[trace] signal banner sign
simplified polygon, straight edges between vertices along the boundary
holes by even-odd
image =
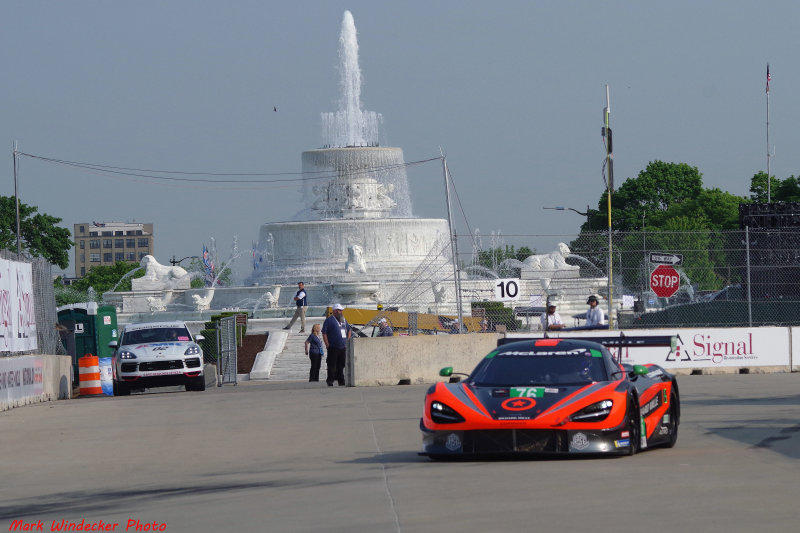
[[[671,297],[676,293],[680,286],[680,276],[676,270],[671,266],[665,265],[660,265],[653,270],[650,276],[650,289],[659,297]]]
[[[649,261],[652,263],[660,264],[677,265],[681,265],[684,257],[680,254],[673,254],[657,252],[652,252],[649,256]]]

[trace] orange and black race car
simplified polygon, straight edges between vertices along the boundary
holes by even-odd
[[[608,454],[631,455],[645,448],[657,446],[672,447],[676,443],[680,416],[679,392],[676,377],[657,365],[623,365],[618,363],[603,344],[586,340],[543,338],[504,343],[488,354],[464,380],[454,383],[436,383],[427,392],[420,426],[423,438],[423,454],[435,459],[488,454]],[[611,336],[609,346],[634,346]],[[445,377],[454,375],[449,366],[439,373]]]

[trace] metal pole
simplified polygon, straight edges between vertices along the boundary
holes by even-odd
[[[609,331],[614,328],[613,316],[613,266],[612,233],[611,197],[613,188],[613,148],[611,131],[609,125],[610,105],[609,88],[606,84],[606,107],[604,110],[604,134],[606,145],[606,166],[608,169],[607,190],[608,232],[608,310]]]
[[[16,217],[16,232],[17,254],[18,260],[21,256],[21,231],[19,202],[18,185],[18,164],[17,145],[17,141],[14,141],[13,158],[13,165],[14,185],[15,195]]]
[[[770,79],[769,66],[767,63],[767,75],[766,98],[766,112],[767,116],[766,125],[766,134],[767,156],[767,191],[768,195],[767,199],[767,203],[771,203],[771,189],[770,166],[770,161],[771,157],[769,143],[769,83]]]
[[[455,294],[457,306],[457,312],[459,323],[459,332],[463,325],[463,312],[461,300],[461,294],[460,279],[458,265],[458,261],[457,238],[452,220],[451,203],[449,189],[449,171],[447,166],[446,157],[442,154],[443,171],[447,206],[448,222],[451,240],[451,247],[453,259]]]
[[[772,203],[772,181],[770,178],[769,161],[771,157],[769,151],[769,87],[767,87],[767,204]],[[767,75],[769,78],[769,65],[767,65]]]
[[[752,311],[751,288],[751,275],[750,254],[749,231],[749,227],[745,225],[745,231],[746,257],[747,279],[747,292],[748,314],[748,321],[749,327],[752,327]]]

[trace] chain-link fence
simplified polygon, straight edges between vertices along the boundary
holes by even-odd
[[[648,231],[611,233],[603,232],[574,235],[523,235],[459,236],[459,261],[462,273],[461,297],[464,316],[476,316],[488,322],[489,330],[500,324],[508,330],[533,330],[541,328],[540,318],[548,301],[557,302],[560,315],[567,328],[584,326],[588,297],[595,294],[608,320],[609,303],[614,328],[698,326],[800,325],[800,229],[747,230],[719,231]],[[519,279],[519,296],[494,307],[477,302],[497,300],[497,290],[484,280],[501,280],[507,278]],[[670,273],[678,285],[663,287],[651,278],[658,265],[665,265],[658,271]]]
[[[5,356],[35,353],[40,354],[63,354],[64,350],[59,338],[56,328],[57,318],[55,297],[50,264],[43,258],[18,257],[16,253],[5,250],[0,250],[0,258],[19,263],[31,264],[32,305],[36,328],[37,346],[35,350],[19,350],[0,349],[0,356]],[[19,311],[19,307],[13,309],[12,302],[20,303],[19,295],[11,295],[7,294],[0,296],[2,307],[2,312],[11,314]],[[19,335],[19,333],[12,331],[5,331],[3,335]],[[4,327],[8,327],[7,320]],[[12,324],[17,322],[11,319]]]

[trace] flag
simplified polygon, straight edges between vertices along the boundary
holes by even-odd
[[[766,93],[770,92],[769,91],[769,84],[771,80],[771,77],[769,69],[769,64],[767,64],[766,84]]]

